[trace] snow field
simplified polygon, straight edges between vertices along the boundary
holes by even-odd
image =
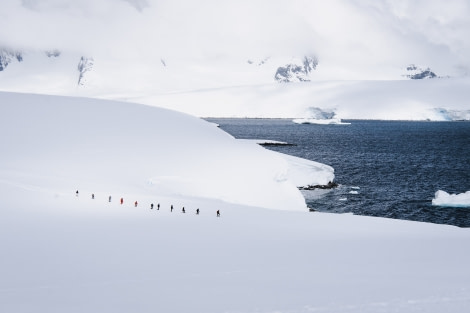
[[[0,303],[7,312],[128,312],[134,310],[141,312],[285,312],[390,312],[395,311],[418,312],[461,312],[470,302],[468,262],[470,258],[465,248],[470,236],[467,230],[449,226],[345,215],[280,211],[234,205],[215,200],[183,199],[179,200],[162,198],[160,211],[150,210],[147,202],[154,199],[141,198],[136,209],[132,200],[138,195],[126,195],[122,206],[115,200],[107,203],[107,194],[96,193],[94,201],[83,190],[78,198],[71,192],[65,195],[2,184],[2,209],[2,214],[0,233],[3,256],[0,262]],[[169,212],[169,202],[175,202],[175,211]],[[215,216],[215,208],[222,211],[220,219]],[[195,207],[202,207],[198,217],[194,213]],[[188,210],[186,214],[180,213],[183,204]]]
[[[289,164],[283,156],[263,148],[251,142],[238,141],[209,123],[191,116],[167,110],[132,104],[98,100],[30,95],[21,95],[2,93],[0,97],[3,113],[0,117],[1,143],[6,147],[1,157],[2,165],[0,170],[5,178],[11,176],[11,181],[29,183],[39,180],[38,184],[50,184],[63,190],[74,190],[80,186],[90,190],[105,190],[132,193],[157,193],[161,195],[178,195],[206,198],[215,198],[234,203],[244,203],[263,207],[296,210],[306,210],[305,201],[296,187],[295,182],[289,179]],[[333,168],[304,160],[304,169],[307,175],[311,172],[317,173],[312,178],[314,183],[325,183],[334,178]]]
[[[458,120],[469,120],[468,104],[470,79],[464,78],[437,79],[417,81],[402,80],[366,81],[316,81],[300,83],[281,84],[248,85],[232,87],[204,89],[180,92],[138,95],[134,96],[130,94],[114,97],[131,100],[135,102],[161,106],[203,117],[253,117],[276,118],[298,118],[302,121],[312,118],[311,113],[313,108],[335,113],[336,123],[343,119],[413,120],[431,120],[435,121]]]

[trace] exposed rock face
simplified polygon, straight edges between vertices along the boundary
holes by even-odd
[[[5,70],[8,65],[12,62],[16,60],[16,61],[21,62],[23,61],[23,56],[21,52],[7,49],[0,49],[0,71],[1,71]]]
[[[288,82],[295,82],[310,81],[309,74],[314,70],[315,70],[318,64],[318,59],[315,57],[304,56],[304,58],[300,61],[288,64],[282,67],[278,68],[274,77],[276,81],[285,83]]]
[[[404,76],[411,79],[426,79],[439,77],[433,72],[432,72],[430,68],[423,69],[413,64],[411,64],[406,68],[407,72],[406,76],[405,74]]]
[[[265,64],[270,58],[271,57],[267,57],[263,59],[258,61],[255,61],[251,59],[247,60],[247,63],[252,65],[255,64],[259,66],[261,66]]]
[[[45,51],[46,56],[50,58],[53,57],[58,57],[62,54],[61,53],[59,50],[55,49],[53,50],[51,50]]]
[[[85,83],[85,74],[93,68],[94,61],[93,58],[89,58],[82,56],[80,60],[77,69],[78,67],[79,75],[78,84],[79,86],[83,86]]]
[[[336,182],[331,182],[331,181],[327,183],[329,184],[323,185],[315,185],[301,186],[297,188],[300,190],[307,190],[324,189],[331,189],[335,188],[339,186]]]

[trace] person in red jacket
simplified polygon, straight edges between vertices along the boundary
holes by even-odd
[[[120,199],[120,203],[122,206],[123,202],[123,198]]]
[[[134,204],[135,204],[135,208],[136,207],[138,206],[138,202],[136,200]]]

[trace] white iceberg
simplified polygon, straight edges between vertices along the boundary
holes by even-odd
[[[432,205],[436,206],[451,207],[470,207],[470,191],[464,192],[466,193],[456,194],[450,194],[444,191],[440,190],[439,190],[435,193],[435,197],[432,201]]]
[[[293,122],[299,124],[311,124],[326,125],[330,125],[334,124],[339,125],[350,125],[351,123],[346,122],[342,122],[342,120],[337,118],[327,119],[304,118],[298,118],[300,119],[293,119]]]
[[[299,118],[293,119],[293,122],[299,124],[313,124],[326,125],[335,124],[344,125],[348,125],[351,123],[343,123],[340,118],[336,118],[336,112],[333,110],[328,110],[320,108],[314,107],[309,107],[304,114],[308,116],[305,118]]]

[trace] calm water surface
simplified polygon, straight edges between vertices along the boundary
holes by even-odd
[[[319,211],[341,213],[350,212],[360,215],[376,216],[454,225],[462,227],[470,227],[470,208],[448,208],[431,206],[431,202],[437,189],[452,193],[462,193],[470,190],[470,122],[421,122],[352,120],[350,125],[330,125],[296,124],[286,119],[206,119],[212,122],[218,123],[222,129],[238,138],[249,139],[267,139],[288,142],[294,146],[276,146],[269,149],[323,163],[330,165],[335,168],[335,180],[341,186],[320,197],[311,197],[307,194],[307,203],[309,207]]]

